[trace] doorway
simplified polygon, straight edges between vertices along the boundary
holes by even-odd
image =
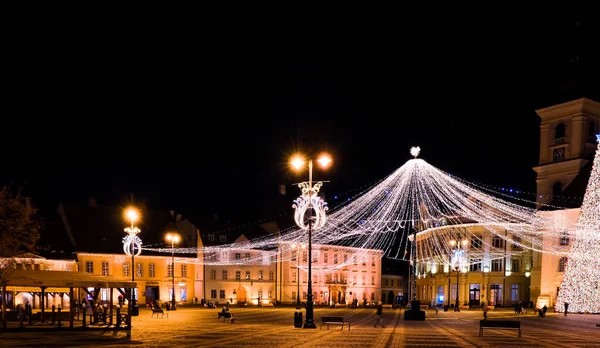
[[[160,299],[159,294],[159,287],[157,286],[146,286],[145,293],[146,300],[147,304],[152,303],[155,301]]]
[[[474,284],[470,284],[469,301],[469,306],[479,306],[480,304],[480,285],[481,284],[478,283]]]
[[[246,297],[246,290],[243,286],[239,286],[236,292],[237,294],[237,303],[240,304],[245,304],[247,300]]]

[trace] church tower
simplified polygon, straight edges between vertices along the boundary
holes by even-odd
[[[538,166],[533,168],[537,174],[537,191],[536,200],[538,209],[542,208],[544,204],[550,204],[555,196],[560,196],[574,180],[585,165],[592,160],[596,149],[596,135],[600,129],[600,103],[585,98],[575,100],[537,110],[535,111],[541,119],[540,134],[540,154]]]

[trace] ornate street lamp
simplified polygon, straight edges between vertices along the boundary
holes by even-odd
[[[311,158],[308,162],[309,181],[298,184],[298,187],[302,190],[302,195],[295,200],[293,206],[295,210],[294,218],[297,225],[301,228],[308,231],[308,280],[306,314],[306,319],[303,328],[316,328],[313,315],[312,273],[312,229],[316,230],[324,226],[326,219],[327,203],[317,195],[323,183],[318,181],[313,187],[312,174],[313,162]],[[305,163],[304,159],[300,156],[293,156],[291,164],[295,169],[299,170],[303,168]],[[324,168],[328,167],[332,161],[330,156],[323,154],[316,161]]]
[[[142,231],[134,225],[135,221],[139,219],[139,210],[133,207],[128,207],[125,211],[124,215],[127,220],[131,221],[131,227],[127,227],[123,230],[128,234],[123,239],[123,249],[126,255],[131,256],[131,268],[132,282],[135,282],[135,265],[134,260],[136,256],[140,255],[142,242],[140,238],[136,235]],[[131,289],[131,302],[129,307],[131,308],[131,315],[138,315],[136,304],[136,300],[134,292],[134,289]]]
[[[456,270],[457,274],[456,289],[456,299],[454,312],[460,312],[459,295],[459,276],[461,268],[465,267],[466,262],[465,255],[465,250],[461,250],[461,244],[466,248],[468,244],[468,240],[464,238],[461,242],[453,240],[449,242],[450,246],[454,248],[456,245],[456,249],[453,250],[453,255],[451,259],[452,267]]]
[[[175,281],[174,252],[174,245],[175,243],[179,243],[180,239],[179,235],[175,233],[169,233],[165,236],[166,240],[171,242],[172,256],[171,272],[172,276],[172,291],[171,306],[171,310],[175,310],[176,309],[175,292]]]
[[[299,274],[299,270],[300,272],[299,265],[299,260],[300,248],[305,249],[307,245],[303,244],[297,244],[299,245],[293,244],[292,243],[291,247],[296,249],[297,253],[296,252],[297,268],[297,301],[297,305],[296,309],[300,309],[301,308],[300,297],[300,284],[299,279],[300,281]]]

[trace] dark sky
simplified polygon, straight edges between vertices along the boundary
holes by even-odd
[[[598,71],[597,22],[585,8],[555,8],[551,15],[533,9],[495,8],[436,5],[383,18],[369,14],[316,19],[291,23],[235,22],[198,26],[188,21],[168,29],[153,25],[115,29],[98,28],[83,32],[66,27],[58,31],[37,32],[11,52],[14,76],[7,98],[11,106],[5,110],[3,179],[27,180],[27,187],[38,206],[54,206],[60,200],[85,202],[92,195],[101,203],[124,204],[130,192],[151,206],[178,209],[194,217],[217,213],[240,224],[271,216],[279,183],[288,186],[305,178],[290,174],[285,162],[294,150],[306,148],[307,135],[315,130],[314,150],[327,149],[334,154],[334,166],[328,173],[315,173],[316,178],[330,180],[325,191],[332,202],[333,195],[346,196],[386,176],[411,158],[407,150],[415,144],[422,148],[421,157],[436,167],[471,181],[534,192],[539,138],[539,121],[534,110],[584,96],[600,101]]]

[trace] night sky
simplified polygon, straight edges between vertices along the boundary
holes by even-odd
[[[239,224],[272,217],[279,184],[299,192],[292,184],[307,178],[289,173],[286,161],[296,149],[329,150],[334,156],[334,166],[329,172],[315,172],[316,179],[330,180],[323,189],[333,206],[336,194],[341,201],[381,179],[410,159],[409,148],[418,144],[422,150],[420,157],[439,168],[467,180],[534,193],[539,141],[539,120],[534,110],[581,97],[600,100],[597,36],[600,27],[589,11],[559,8],[553,17],[533,11],[439,6],[381,19],[365,14],[369,20],[354,16],[339,22],[320,18],[324,26],[308,21],[290,31],[278,25],[228,24],[195,31],[184,31],[185,24],[167,31],[138,28],[127,35],[116,30],[73,33],[57,38],[50,33],[39,33],[24,50],[13,53],[16,75],[7,98],[12,105],[4,115],[2,179],[23,183],[37,206],[53,207],[60,201],[85,204],[90,196],[102,204],[126,204],[131,191],[136,200],[157,208],[176,209],[195,219],[215,214]]]

